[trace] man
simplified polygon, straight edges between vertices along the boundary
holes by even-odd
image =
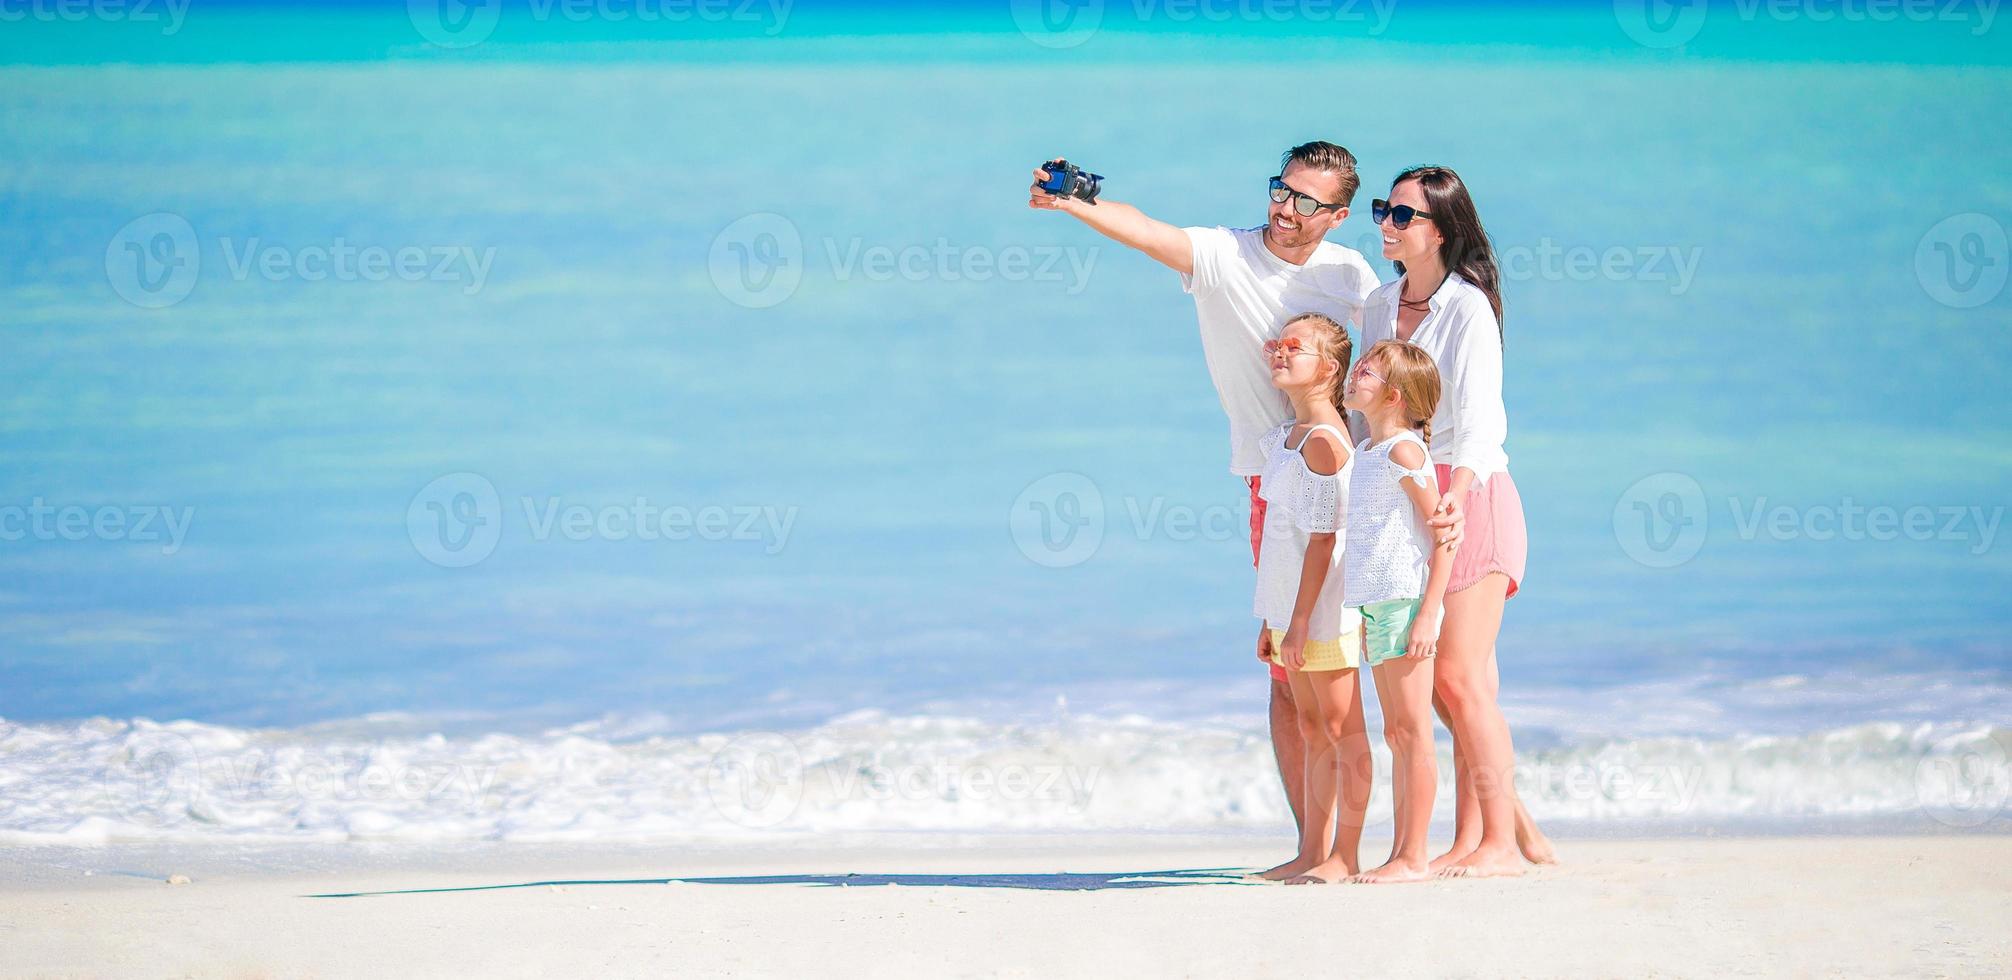
[[[1290,315],[1320,311],[1341,324],[1360,323],[1361,305],[1380,280],[1360,252],[1323,239],[1346,218],[1359,183],[1355,158],[1340,145],[1315,140],[1284,152],[1280,172],[1271,182],[1270,206],[1265,225],[1246,229],[1174,226],[1152,218],[1129,205],[1101,197],[1093,204],[1044,192],[1047,171],[1036,169],[1029,207],[1067,212],[1105,236],[1141,252],[1181,274],[1184,289],[1194,297],[1206,363],[1229,422],[1231,472],[1244,479],[1250,494],[1252,546],[1255,561],[1265,508],[1258,491],[1263,457],[1257,438],[1292,415],[1287,399],[1272,385],[1262,344],[1275,338]],[[1303,820],[1304,745],[1285,672],[1274,665],[1271,669],[1270,729],[1275,757],[1296,823]]]

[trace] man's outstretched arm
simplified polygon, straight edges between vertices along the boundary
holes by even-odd
[[[1152,218],[1130,205],[1104,198],[1093,205],[1073,197],[1061,197],[1047,193],[1041,186],[1049,177],[1048,172],[1038,168],[1033,171],[1034,181],[1030,188],[1029,208],[1062,211],[1071,214],[1104,236],[1141,252],[1182,275],[1193,275],[1193,253],[1189,237],[1181,228]]]

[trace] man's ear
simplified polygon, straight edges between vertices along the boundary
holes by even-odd
[[[1348,208],[1344,208],[1334,211],[1321,213],[1332,218],[1331,223],[1326,227],[1325,231],[1331,231],[1339,227],[1342,222],[1348,214]]]

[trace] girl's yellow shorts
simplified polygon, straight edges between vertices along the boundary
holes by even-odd
[[[1360,625],[1340,638],[1331,640],[1309,640],[1303,651],[1306,662],[1303,671],[1329,671],[1359,668],[1363,639]],[[1272,646],[1271,661],[1287,671],[1293,669],[1283,661],[1280,648],[1286,635],[1285,630],[1269,629]]]

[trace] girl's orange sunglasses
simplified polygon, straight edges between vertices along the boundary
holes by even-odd
[[[1277,340],[1268,340],[1263,345],[1263,351],[1267,358],[1274,357],[1281,353],[1291,356],[1304,354],[1317,355],[1318,352],[1314,350],[1299,337],[1287,337]]]

